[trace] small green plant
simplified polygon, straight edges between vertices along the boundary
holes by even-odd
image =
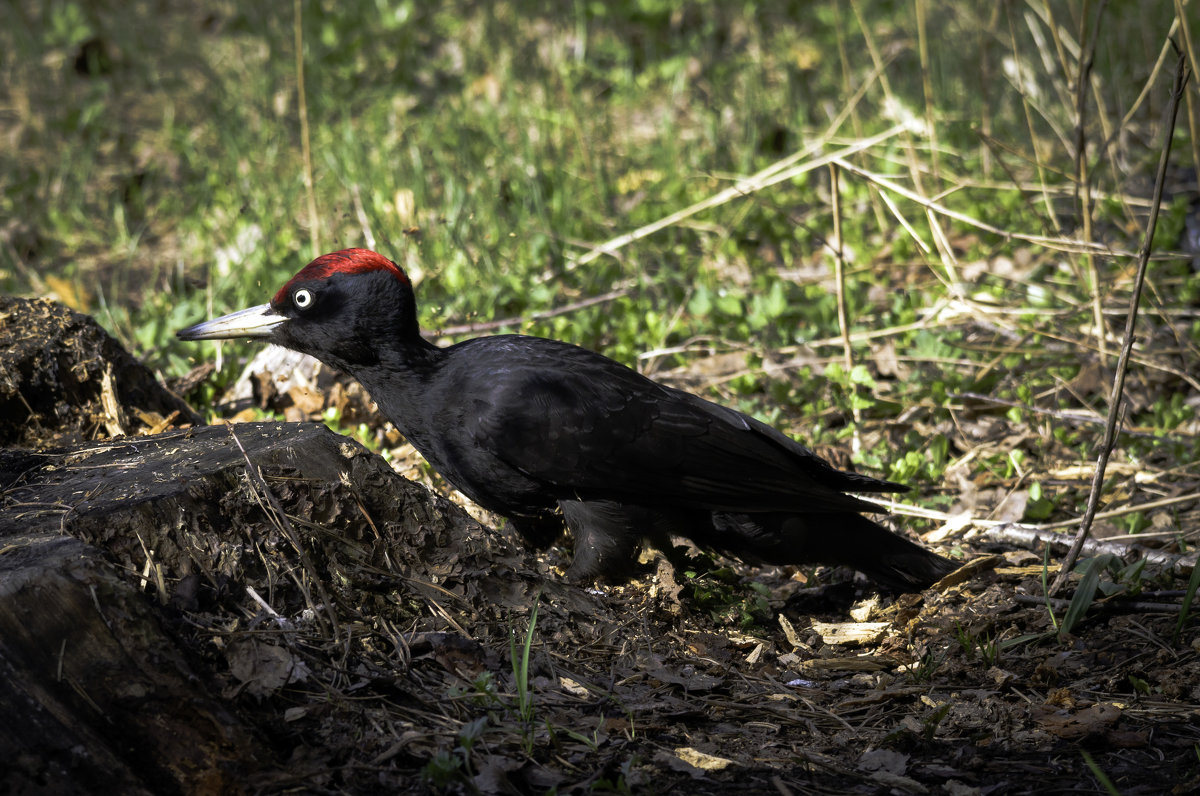
[[[949,440],[943,435],[939,434],[927,439],[913,432],[906,436],[905,442],[906,452],[899,458],[892,460],[888,477],[903,483],[911,482],[915,480],[927,480],[931,482],[939,482],[942,478],[949,461]]]
[[[929,648],[917,661],[907,667],[905,671],[909,679],[916,684],[927,684],[931,683],[936,673],[945,662],[945,655],[939,655]]]
[[[1131,674],[1127,678],[1134,692],[1142,696],[1150,696],[1154,690],[1152,686],[1144,679],[1135,675]]]
[[[719,567],[702,572],[691,570],[685,571],[687,599],[694,606],[708,611],[714,622],[746,629],[765,623],[770,615],[768,598],[770,593],[766,585],[753,581],[746,582],[730,567]]]
[[[971,634],[969,630],[956,621],[955,637],[967,658],[972,658],[977,654],[986,665],[993,666],[998,663],[1003,644],[988,633]]]
[[[1084,616],[1096,600],[1097,592],[1106,598],[1121,594],[1138,594],[1143,588],[1145,558],[1126,565],[1117,555],[1105,554],[1080,561],[1076,568],[1081,577],[1059,628],[1060,637],[1067,634]],[[1108,580],[1101,580],[1107,574]]]
[[[1089,752],[1085,749],[1081,749],[1080,751],[1085,763],[1104,791],[1112,796],[1121,796],[1120,792],[1111,780],[1095,761]]]
[[[971,657],[974,652],[974,639],[966,628],[961,622],[955,621],[955,639],[966,656]]]
[[[1049,575],[1050,553],[1050,545],[1046,544],[1044,550],[1044,557],[1041,578],[1046,609],[1052,626],[1056,632],[1060,632],[1060,624],[1054,612],[1050,594],[1050,579]]]
[[[975,639],[979,652],[981,658],[986,665],[990,666],[994,666],[998,664],[1000,657],[1001,645],[995,638],[990,635],[983,635]]]
[[[493,707],[500,704],[500,700],[493,673],[489,671],[482,671],[468,686],[458,685],[451,685],[448,696],[452,699],[466,698],[471,702],[482,707]]]
[[[875,406],[875,401],[871,396],[872,392],[877,386],[867,367],[861,364],[855,365],[848,371],[839,363],[835,362],[827,366],[824,374],[826,379],[842,388],[848,397],[848,409],[855,411],[862,411],[870,409]]]
[[[1094,601],[1095,595],[1099,587],[1100,572],[1107,559],[1116,557],[1110,556],[1102,556],[1097,558],[1087,559],[1080,562],[1076,569],[1081,575],[1081,579],[1077,585],[1073,596],[1063,617],[1059,632],[1060,638],[1066,636],[1084,617]]]
[[[462,775],[463,761],[461,757],[453,752],[439,751],[433,758],[429,760],[421,770],[420,777],[423,783],[430,787],[439,789],[447,787],[450,783],[455,781]]]
[[[924,740],[928,743],[933,741],[937,730],[941,723],[949,713],[951,706],[951,702],[947,702],[930,711],[922,720],[922,731]]]
[[[444,788],[455,782],[470,782],[475,773],[472,763],[472,754],[474,746],[488,725],[489,719],[485,716],[473,720],[463,725],[458,734],[458,745],[451,751],[440,751],[421,769],[421,780],[433,788]]]
[[[633,792],[630,783],[636,783],[638,779],[633,769],[637,762],[637,758],[633,757],[625,760],[616,768],[615,775],[601,776],[594,781],[591,787],[592,792],[604,792],[620,794],[624,796],[630,796]]]
[[[1128,534],[1134,535],[1140,533],[1151,525],[1151,521],[1143,511],[1135,511],[1126,515],[1122,518],[1121,522],[1125,527]]]
[[[1184,596],[1172,638],[1173,643],[1178,643],[1185,625],[1191,617],[1191,608],[1200,584],[1200,564],[1193,567]]]
[[[528,755],[532,754],[534,738],[533,727],[534,713],[533,696],[529,686],[529,669],[531,649],[536,626],[540,594],[538,593],[530,613],[529,625],[522,644],[518,645],[516,630],[510,631],[510,658],[517,695],[517,711],[522,727],[522,738],[524,751]]]
[[[1030,485],[1028,491],[1028,500],[1024,514],[1024,520],[1032,522],[1038,522],[1046,520],[1053,514],[1055,507],[1053,499],[1047,497],[1040,482],[1034,480]]]
[[[565,733],[570,738],[585,745],[592,753],[596,752],[599,748],[601,741],[600,734],[600,730],[603,724],[603,716],[597,726],[592,730],[590,735],[586,734],[564,727],[556,728],[547,721],[546,727],[552,742],[558,745],[558,731]]]

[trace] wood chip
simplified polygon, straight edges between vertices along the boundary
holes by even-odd
[[[826,644],[840,645],[845,644],[870,644],[878,642],[890,626],[889,622],[861,622],[833,623],[813,622],[812,629],[818,633]]]
[[[735,761],[702,752],[691,747],[678,747],[673,751],[677,757],[690,765],[705,771],[718,771],[733,765]]]
[[[880,657],[868,656],[869,657],[815,659],[803,662],[801,668],[812,671],[834,672],[838,671],[849,672],[875,672],[891,668],[896,665],[894,660]]]

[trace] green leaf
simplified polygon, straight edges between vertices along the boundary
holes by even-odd
[[[872,388],[876,387],[876,383],[870,373],[869,369],[865,365],[859,364],[853,366],[850,375],[850,382]]]
[[[1059,632],[1060,638],[1069,633],[1078,622],[1082,620],[1093,603],[1100,584],[1100,573],[1114,561],[1119,561],[1116,556],[1107,554],[1084,560],[1077,566],[1076,571],[1082,575],[1071,601],[1063,617]]]

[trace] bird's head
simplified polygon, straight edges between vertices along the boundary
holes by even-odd
[[[176,336],[184,340],[262,338],[279,345],[312,355],[328,363],[346,370],[378,363],[381,348],[420,340],[414,296],[410,280],[399,266],[376,252],[364,249],[348,249],[319,256],[297,273],[275,295],[269,303],[242,310],[180,330]]]

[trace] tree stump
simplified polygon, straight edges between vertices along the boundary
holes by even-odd
[[[497,607],[531,599],[534,591],[503,573],[505,559],[517,565],[523,554],[445,499],[397,476],[381,458],[319,424],[260,423],[180,430],[154,436],[109,440],[49,451],[0,450],[0,662],[0,713],[14,718],[0,727],[0,791],[226,793],[292,776],[284,761],[290,749],[264,742],[229,700],[247,691],[262,701],[322,665],[297,649],[339,639],[337,625],[368,620],[371,592],[410,595],[424,587]],[[190,637],[183,615],[207,631]]]

